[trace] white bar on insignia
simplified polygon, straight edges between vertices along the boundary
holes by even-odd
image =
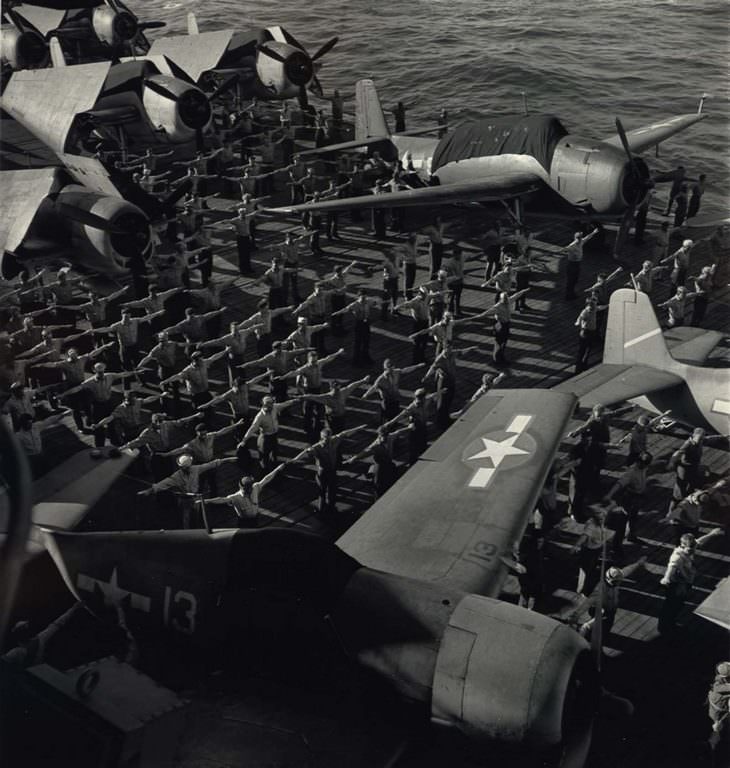
[[[469,483],[469,487],[485,488],[489,483],[496,470],[492,468],[478,468]]]
[[[720,413],[730,415],[730,401],[717,399],[713,403],[711,411],[715,413]]]
[[[149,597],[133,593],[130,593],[131,600],[131,604],[135,609],[143,611],[149,614],[150,610],[150,605],[151,601]]]
[[[526,428],[530,421],[532,417],[531,415],[516,415],[513,419],[510,425],[507,427],[506,432],[511,433],[520,433]]]
[[[629,341],[624,343],[624,348],[628,348],[656,335],[661,333],[661,328],[657,328],[644,334]]]

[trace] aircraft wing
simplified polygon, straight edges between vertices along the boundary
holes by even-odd
[[[574,394],[580,401],[581,408],[589,408],[596,404],[610,405],[678,385],[684,385],[684,379],[677,375],[648,366],[640,365],[601,364],[554,387],[553,391]]]
[[[707,331],[703,329],[685,326],[668,330],[663,335],[672,356],[676,359],[689,364],[702,365],[724,337],[722,333],[715,331]]]
[[[61,24],[66,14],[67,9],[71,9],[72,5],[69,1],[63,8],[58,4],[45,7],[41,6],[40,3],[24,4],[14,6],[14,8],[20,15],[31,23],[44,37],[49,32],[58,28]],[[81,7],[79,4],[73,7]]]
[[[13,73],[0,101],[0,107],[43,142],[56,152],[63,152],[69,132],[77,115],[93,109],[111,66],[111,62],[97,62],[60,68],[50,68],[35,70],[22,70]]]
[[[31,490],[33,527],[27,549],[31,553],[43,551],[43,539],[37,526],[48,526],[54,529],[73,530],[119,477],[136,458],[136,453],[126,451],[117,458],[102,460],[92,458],[89,451],[84,450],[77,453],[34,482]],[[0,537],[4,536],[8,524],[0,504]]]
[[[694,613],[730,631],[730,576],[720,581],[712,593],[695,609]]]
[[[543,390],[495,390],[482,397],[421,456],[417,463],[338,540],[338,546],[366,567],[496,598],[508,571],[500,557],[511,557],[512,548],[520,541],[577,401],[572,395]]]
[[[193,81],[197,82],[203,73],[216,68],[229,45],[234,34],[232,30],[218,30],[189,35],[156,38],[149,51],[150,56],[163,55],[170,59],[187,73]]]
[[[468,202],[479,202],[513,198],[535,191],[544,184],[538,176],[524,172],[517,172],[473,181],[410,189],[379,195],[369,195],[331,200],[285,207],[263,209],[275,213],[298,213],[306,211],[344,211],[349,210],[449,204]]]
[[[22,242],[42,201],[52,190],[55,184],[56,168],[3,171],[0,177],[2,187],[2,196],[0,196],[0,253],[16,250]]]
[[[631,152],[639,153],[662,142],[673,135],[682,131],[708,116],[702,113],[694,113],[670,118],[641,128],[628,131],[626,136]],[[604,140],[607,143],[619,148],[623,147],[619,135],[615,135]]]
[[[101,194],[121,198],[122,196],[112,181],[108,172],[97,158],[64,153],[59,153],[59,158],[69,172],[78,183]]]

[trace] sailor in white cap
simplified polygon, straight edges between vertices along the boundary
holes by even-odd
[[[171,491],[177,494],[182,514],[183,528],[191,528],[193,497],[199,494],[200,484],[200,476],[207,471],[218,468],[221,464],[235,462],[237,457],[228,457],[221,459],[216,459],[200,464],[194,464],[193,456],[189,454],[183,454],[178,457],[176,462],[179,469],[171,475],[159,482],[153,484],[146,490],[138,492],[138,496],[145,496],[162,491]]]
[[[261,408],[252,421],[241,442],[245,444],[251,437],[256,436],[260,462],[265,472],[270,471],[277,462],[279,418],[281,413],[300,399],[298,398],[292,399],[279,403],[275,402],[274,398],[266,395],[261,402]]]

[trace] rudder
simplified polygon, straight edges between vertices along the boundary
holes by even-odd
[[[390,137],[390,133],[375,86],[374,81],[367,79],[363,79],[356,82],[356,114],[355,137],[356,141],[364,141],[372,137],[386,139]]]
[[[603,359],[603,363],[618,364],[641,364],[659,367],[666,365],[670,356],[658,321],[650,300],[645,293],[631,289],[618,289],[611,294]]]

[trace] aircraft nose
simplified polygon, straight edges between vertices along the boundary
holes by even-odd
[[[637,206],[642,202],[648,191],[654,185],[651,181],[649,168],[642,158],[633,157],[631,162],[627,162],[624,166],[621,187],[621,192],[625,202],[629,206]]]
[[[291,83],[297,86],[306,85],[311,79],[314,73],[312,61],[308,55],[302,51],[295,51],[287,57],[284,67],[287,77]]]
[[[199,89],[191,88],[184,93],[178,100],[178,107],[180,119],[188,128],[195,129],[203,128],[208,123],[211,118],[211,108],[208,99]]]

